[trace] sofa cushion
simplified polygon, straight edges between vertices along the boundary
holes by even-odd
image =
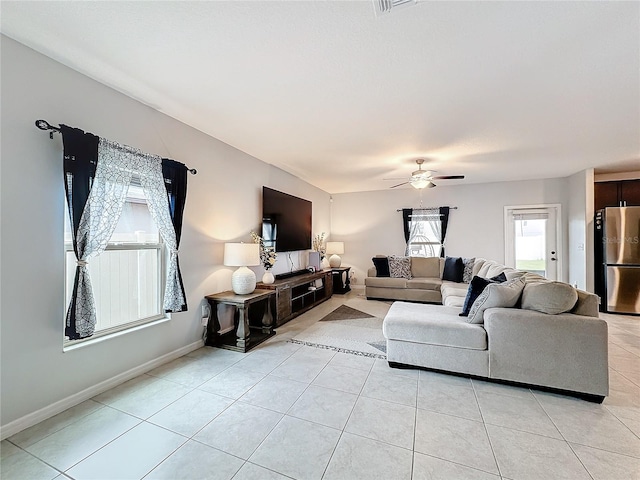
[[[475,262],[475,258],[463,258],[463,275],[462,282],[469,284],[473,277],[473,269]]]
[[[442,279],[455,282],[462,282],[464,267],[464,265],[461,257],[446,257]]]
[[[487,350],[487,338],[485,330],[482,326],[467,323],[457,315],[458,308],[400,302],[394,302],[384,319],[383,326],[383,334],[389,339],[418,343],[478,350]]]
[[[481,277],[490,278],[495,276],[501,273],[515,272],[516,270],[494,261],[484,261],[481,267],[476,275]]]
[[[387,288],[402,289],[406,288],[407,279],[401,278],[377,277],[366,277],[365,282],[366,286],[371,287],[378,287]]]
[[[486,261],[485,259],[476,257],[473,267],[472,273],[472,277],[478,275],[476,276],[480,276],[479,273],[480,270]]]
[[[412,277],[429,277],[440,278],[440,257],[411,257],[411,273]]]
[[[442,304],[446,306],[458,307],[462,307],[467,293],[468,288],[467,284],[447,281],[443,281],[440,289],[442,297]]]
[[[501,283],[506,281],[506,276],[502,273],[492,278],[487,278],[476,276],[473,277],[470,283],[462,306],[463,308],[459,316],[468,316],[473,304],[487,286],[491,283]]]
[[[451,296],[456,296],[460,297],[465,298],[468,290],[468,284],[454,282],[443,280],[441,287],[441,291],[443,298]]]
[[[411,261],[410,257],[398,256],[389,256],[389,262],[390,278],[400,278],[411,279]]]
[[[469,313],[468,322],[476,324],[483,323],[484,319],[484,311],[489,308],[500,307],[510,308],[515,306],[519,300],[525,286],[525,281],[521,278],[501,283],[492,283],[488,285],[474,302]]]
[[[376,277],[390,277],[389,264],[388,257],[373,257],[372,261],[374,264],[376,271]]]
[[[427,290],[439,290],[443,281],[439,278],[414,278],[406,281],[406,288],[420,289]]]
[[[523,278],[526,284],[527,283],[544,281],[548,280],[546,278],[536,273],[515,270],[511,271],[505,271],[505,273],[507,280],[511,280],[515,278]]]
[[[522,294],[522,308],[549,314],[558,314],[570,311],[575,305],[578,299],[578,295],[574,287],[566,283],[554,281],[544,281],[546,282],[527,283]]]

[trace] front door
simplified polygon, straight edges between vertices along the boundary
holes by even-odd
[[[560,274],[559,240],[558,235],[559,205],[547,205],[543,206],[513,206],[505,207],[505,265],[521,270],[539,274],[550,280],[556,280]]]

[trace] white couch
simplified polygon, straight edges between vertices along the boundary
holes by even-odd
[[[383,332],[387,342],[387,360],[392,367],[419,367],[553,390],[576,395],[591,401],[601,402],[608,393],[608,353],[607,324],[599,318],[597,296],[578,290],[575,303],[569,311],[553,314],[522,308],[487,308],[481,315],[482,323],[469,323],[468,318],[459,316],[468,290],[468,284],[445,281],[440,284],[441,305],[402,302],[394,302],[383,322]],[[533,308],[552,309],[554,289],[567,290],[567,284],[545,282],[541,277],[517,271],[494,262],[478,259],[473,271],[480,277],[492,277],[503,272],[510,280],[522,276],[525,292],[543,288],[550,292],[549,304]]]

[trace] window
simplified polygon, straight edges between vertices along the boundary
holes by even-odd
[[[433,212],[427,211],[423,213],[412,213],[409,221],[410,236],[407,245],[407,255],[411,256],[428,257],[438,257],[441,255],[442,245],[440,241],[441,219],[440,213],[437,210]]]
[[[165,317],[162,306],[163,290],[164,292],[165,249],[157,228],[148,209],[144,192],[135,179],[129,187],[125,204],[117,226],[104,252],[98,256],[90,258],[88,266],[94,295],[97,321],[94,337],[101,336]],[[65,214],[65,310],[69,305],[76,269],[76,262],[72,242],[72,233],[68,214]]]

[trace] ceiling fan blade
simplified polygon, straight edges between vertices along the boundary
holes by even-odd
[[[463,175],[446,175],[442,176],[434,176],[430,178],[437,179],[446,179],[444,180],[453,179],[463,179],[466,177]]]
[[[411,182],[405,182],[389,187],[390,188],[395,188],[400,186],[405,185]]]
[[[384,178],[381,180],[386,181],[391,181],[404,180],[407,178],[405,177],[392,177],[388,178]]]

